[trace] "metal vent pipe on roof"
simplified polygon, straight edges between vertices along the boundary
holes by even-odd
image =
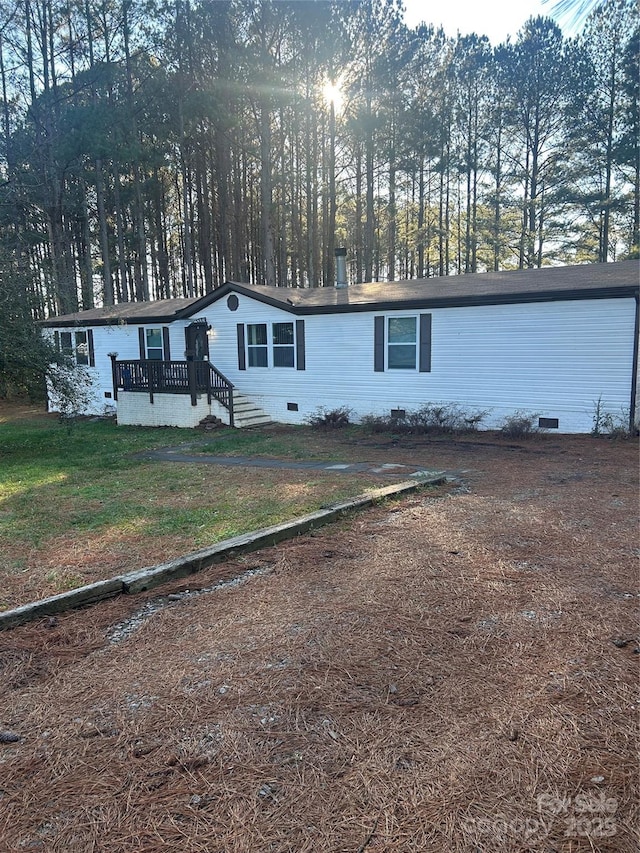
[[[345,288],[348,286],[346,257],[347,253],[347,249],[342,247],[335,249],[336,288]]]

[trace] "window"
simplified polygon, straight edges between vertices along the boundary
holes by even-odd
[[[292,322],[274,323],[272,327],[273,353],[273,367],[294,367],[294,331]]]
[[[69,356],[73,356],[73,351],[72,332],[60,332],[60,349],[63,354]]]
[[[374,317],[374,331],[373,366],[376,373],[390,369],[418,370],[421,374],[431,372],[432,322],[432,315],[427,313],[409,317],[386,317],[382,315]]]
[[[90,366],[94,366],[93,345],[92,330],[87,331],[65,332],[55,333],[56,347],[61,353],[74,359],[78,365]]]
[[[79,331],[75,333],[75,348],[77,365],[89,365],[90,361],[89,354],[89,348],[87,332],[85,331]]]
[[[163,344],[162,329],[158,328],[154,328],[152,329],[146,329],[146,357],[150,360],[163,360]]]
[[[240,323],[236,324],[237,338],[238,370],[245,370],[252,367],[271,368],[292,368],[303,372],[306,368],[305,345],[305,319],[298,319],[292,322],[244,324]]]
[[[416,369],[416,362],[417,336],[416,331],[416,317],[395,317],[388,319],[388,346],[387,363],[388,369]]]
[[[141,326],[138,327],[139,351],[141,360],[170,360],[170,339],[168,327],[156,328],[145,328]]]
[[[247,341],[248,361],[249,367],[268,367],[267,342],[267,324],[247,324]]]

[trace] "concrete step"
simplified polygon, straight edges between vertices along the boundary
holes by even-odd
[[[241,411],[254,410],[259,408],[256,404],[249,401],[245,399],[240,401],[234,399],[234,411]]]
[[[273,423],[272,419],[256,404],[246,396],[234,389],[234,425],[238,428],[248,428],[268,425]]]
[[[255,414],[255,415],[239,417],[234,417],[234,424],[236,428],[247,428],[271,425],[273,422],[271,418],[264,414]]]

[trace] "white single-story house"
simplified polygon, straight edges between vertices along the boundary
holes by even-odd
[[[427,403],[456,404],[469,411],[488,411],[487,427],[518,411],[536,414],[542,426],[567,433],[590,432],[598,400],[602,410],[638,423],[639,264],[636,260],[614,263],[557,267],[317,289],[276,288],[230,282],[203,297],[120,304],[48,319],[42,325],[60,349],[74,355],[91,376],[93,401],[86,414],[116,411],[119,424],[195,426],[208,414],[239,427],[267,422],[300,423],[320,409],[349,408],[355,418],[416,410]]]

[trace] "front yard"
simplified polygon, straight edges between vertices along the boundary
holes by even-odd
[[[0,823],[3,851],[32,849],[55,853],[183,851],[187,853],[504,853],[634,853],[638,849],[637,718],[639,703],[637,452],[636,442],[547,435],[519,442],[484,433],[457,440],[275,430],[283,453],[307,452],[341,460],[390,461],[461,472],[458,485],[359,513],[339,523],[138,597],[117,599],[0,634],[0,732]],[[92,533],[86,518],[82,540],[89,560],[126,542],[119,559],[154,561],[153,536],[145,536]],[[138,471],[152,502],[161,490],[157,464],[142,463]],[[285,471],[296,508],[298,489],[310,487]],[[188,483],[170,499],[175,511],[189,494]],[[122,478],[115,454],[103,472]],[[39,559],[65,534],[56,528]],[[171,530],[170,541],[181,547],[183,531]],[[217,582],[244,574],[243,582],[223,585]],[[52,529],[65,513],[54,511]],[[239,484],[249,492],[259,480]],[[183,505],[189,519],[196,502]]]
[[[172,444],[220,454],[258,454],[299,458],[314,451],[306,446],[304,430],[282,436],[278,430],[262,433],[226,429],[207,434],[186,430],[117,427],[113,421],[83,420],[68,430],[53,417],[4,405],[0,414],[0,610],[139,568],[159,563],[241,533],[277,523],[383,483],[378,477],[362,476],[347,478],[339,474],[289,471],[285,472],[151,462],[137,456],[138,452]]]

